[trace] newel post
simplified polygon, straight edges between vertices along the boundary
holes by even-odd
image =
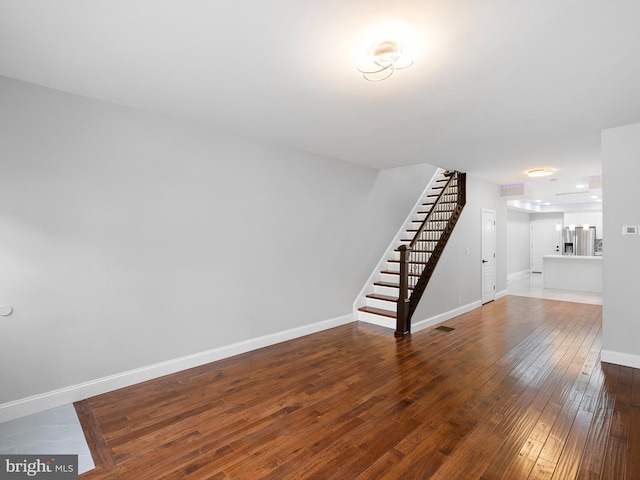
[[[400,254],[399,269],[399,293],[397,301],[396,324],[396,330],[394,333],[394,337],[402,337],[410,332],[410,327],[408,319],[409,305],[409,297],[408,292],[409,288],[408,275],[408,264],[409,254],[412,250],[410,246],[404,245],[399,247]]]
[[[458,205],[463,207],[466,203],[466,173],[458,173]]]

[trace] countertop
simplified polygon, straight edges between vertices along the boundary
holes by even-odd
[[[590,256],[570,255],[544,255],[543,258],[556,259],[565,259],[571,261],[581,260],[594,261],[601,261],[603,257],[602,255],[596,256]]]

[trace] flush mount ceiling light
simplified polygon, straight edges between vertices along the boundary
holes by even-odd
[[[529,177],[542,177],[551,175],[555,173],[555,169],[551,168],[538,168],[540,169],[536,169],[530,170],[526,172]]]
[[[409,54],[404,52],[401,43],[394,40],[387,39],[377,42],[371,49],[370,54],[357,65],[357,69],[367,81],[378,82],[387,79],[397,70],[403,69],[407,68],[413,64],[413,58]]]

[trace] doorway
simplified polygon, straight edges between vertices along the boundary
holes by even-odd
[[[543,256],[554,254],[561,255],[560,246],[561,232],[555,223],[545,222],[531,222],[531,273],[542,273],[543,269]]]
[[[495,260],[496,256],[496,213],[494,210],[482,209],[482,235],[481,239],[482,247],[482,304],[495,300],[496,276]]]

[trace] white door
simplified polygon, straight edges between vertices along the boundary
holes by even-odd
[[[555,223],[543,222],[531,222],[531,273],[542,273],[543,269],[543,256],[551,254],[561,254],[560,244],[561,236],[561,231],[559,231]]]
[[[496,271],[495,265],[496,251],[496,215],[495,211],[482,209],[482,304],[495,300]]]

